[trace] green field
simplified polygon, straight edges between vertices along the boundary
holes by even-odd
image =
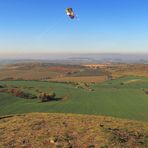
[[[24,91],[36,94],[36,89],[45,92],[49,92],[54,91],[58,97],[62,98],[66,96],[65,100],[40,103],[38,99],[34,99],[32,100],[28,99],[24,99],[12,96],[11,94],[5,93],[0,93],[0,115],[18,114],[22,113],[35,112],[49,112],[68,113],[89,114],[104,115],[122,118],[141,120],[148,121],[148,95],[144,94],[144,90],[148,90],[148,78],[138,77],[124,77],[118,79],[105,82],[101,84],[90,84],[90,87],[94,89],[94,91],[89,91],[85,89],[81,88],[76,88],[73,84],[55,83],[48,82],[30,81],[0,81],[0,85],[6,85],[11,88],[18,87]]]

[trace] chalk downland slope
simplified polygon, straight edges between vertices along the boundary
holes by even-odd
[[[44,148],[48,147],[52,148],[57,147],[66,147],[68,148],[73,147],[77,147],[82,148],[86,147],[108,148],[106,147],[114,148],[123,147],[130,148],[134,147],[135,148],[148,147],[147,139],[148,137],[148,123],[144,122],[135,121],[119,119],[108,117],[101,116],[81,115],[66,114],[46,113],[30,113],[32,114],[17,115],[6,117],[0,117],[0,147],[5,147],[9,148],[15,147],[38,148],[36,147]]]

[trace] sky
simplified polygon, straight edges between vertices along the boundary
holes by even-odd
[[[15,54],[36,53],[38,54],[43,53],[56,53],[60,54],[65,53],[148,53],[148,0],[0,0],[0,55],[7,54],[11,55]],[[77,16],[76,19],[72,20],[67,16],[65,10],[68,7],[72,7],[74,12]]]

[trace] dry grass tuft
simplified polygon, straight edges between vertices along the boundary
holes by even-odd
[[[148,147],[147,139],[148,137],[148,123],[133,121],[117,119],[109,117],[98,116],[82,115],[63,114],[47,113],[32,113],[30,114],[26,114],[17,116],[12,116],[0,119],[0,146],[8,148],[17,147],[22,148],[20,147],[32,148],[41,147],[39,148],[52,147],[64,147],[68,148],[73,147],[85,148],[90,147],[94,147],[98,148],[100,147],[105,148],[109,147],[113,148],[124,147],[129,148],[134,147],[138,148],[143,147]]]

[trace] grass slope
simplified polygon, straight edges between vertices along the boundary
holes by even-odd
[[[13,97],[10,94],[0,93],[0,115],[5,115],[22,113],[37,112],[49,112],[68,113],[89,114],[104,115],[130,119],[143,120],[148,121],[148,96],[144,93],[143,89],[148,90],[148,78],[138,77],[125,77],[110,81],[100,84],[91,84],[91,88],[95,89],[91,93],[87,90],[81,88],[77,88],[71,84],[57,83],[46,82],[32,81],[0,81],[0,84],[5,84],[9,87],[13,87],[16,86],[28,92],[36,93],[35,90],[38,89],[45,92],[55,91],[58,97],[66,96],[67,100],[49,102],[47,103],[39,103],[38,99],[32,100],[27,100],[19,98]]]
[[[20,115],[9,117],[4,117],[0,119],[0,147],[5,147],[9,148],[16,147],[36,148],[37,147],[43,148],[48,147],[52,148],[59,147],[68,147],[66,148],[75,147],[83,148],[85,147],[92,148],[96,147],[97,148],[124,148],[122,147],[131,148],[139,148],[143,147],[144,148],[148,147],[148,143],[147,139],[148,135],[148,124],[143,122],[132,121],[126,120],[122,120],[109,117],[97,116],[80,115],[64,114],[32,113],[34,114],[28,114]]]

